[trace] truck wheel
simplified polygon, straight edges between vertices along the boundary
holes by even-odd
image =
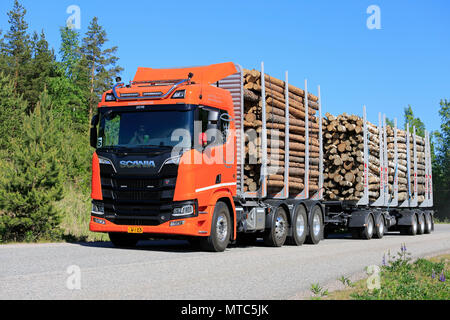
[[[201,239],[201,245],[202,249],[206,251],[219,252],[223,252],[227,247],[230,241],[231,227],[231,222],[229,210],[227,205],[223,202],[219,201],[216,205],[214,211],[212,222],[211,231],[211,235],[207,237]]]
[[[380,215],[376,224],[375,229],[374,237],[378,239],[384,238],[383,237],[385,233],[385,221],[382,215]]]
[[[263,238],[266,245],[273,247],[279,247],[283,246],[286,241],[288,228],[288,222],[287,215],[283,207],[279,207],[276,211],[272,224],[271,228],[265,232]]]
[[[424,214],[419,214],[418,222],[418,226],[417,233],[420,235],[425,233],[425,223]]]
[[[432,222],[431,215],[428,213],[426,213],[425,216],[425,234],[430,234],[432,230]]]
[[[307,233],[307,215],[305,207],[302,205],[300,205],[296,208],[291,227],[292,229],[292,236],[287,238],[288,244],[293,245],[299,246],[303,245],[306,239]]]
[[[401,234],[411,235],[413,236],[417,234],[418,225],[417,220],[417,216],[414,214],[412,218],[412,224],[409,226],[403,227],[401,230]]]
[[[360,230],[360,238],[367,240],[371,240],[374,233],[374,226],[375,228],[374,220],[372,214],[369,214],[368,219],[366,226],[361,229]]]
[[[138,239],[136,236],[124,233],[109,233],[109,237],[114,246],[118,248],[132,248],[136,246],[138,241]]]
[[[323,233],[324,229],[323,222],[322,211],[320,207],[319,206],[315,206],[312,211],[311,218],[309,222],[309,234],[306,239],[307,244],[318,244],[321,240],[323,237]]]

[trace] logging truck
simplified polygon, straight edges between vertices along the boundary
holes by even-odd
[[[319,86],[316,95],[308,92],[306,80],[304,90],[289,84],[287,71],[284,81],[266,75],[263,63],[260,70],[247,70],[231,62],[206,66],[165,69],[139,68],[133,81],[126,85],[119,79],[112,89],[104,93],[91,123],[90,142],[95,151],[92,160],[92,204],[90,231],[107,233],[116,247],[133,247],[140,239],[157,238],[185,239],[207,251],[223,252],[231,242],[250,243],[262,238],[267,246],[316,244],[338,229],[346,229],[357,239],[381,238],[388,230],[413,235],[433,232],[433,208],[430,138],[426,131],[425,137],[416,136],[415,128],[405,131],[386,125],[386,117],[380,115],[378,126],[367,121],[365,106],[362,117],[332,116],[323,117]]]

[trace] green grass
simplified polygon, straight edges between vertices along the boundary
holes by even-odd
[[[61,227],[64,234],[62,240],[71,242],[90,241],[110,241],[107,235],[100,233],[94,233],[89,231],[89,226],[91,206],[91,200],[89,194],[85,194],[73,185],[70,185],[66,187],[64,199],[58,202],[57,206],[62,215],[62,220]]]
[[[369,290],[367,284],[367,279],[361,280],[353,284],[347,282],[346,289],[330,293],[326,298],[332,300],[450,300],[450,254],[442,255],[428,259],[420,259],[413,261],[409,258],[410,254],[403,245],[401,250],[395,257],[385,256],[385,265],[381,266],[380,279],[380,289]]]
[[[434,219],[434,223],[437,224],[450,224],[450,218],[441,218],[435,217]]]

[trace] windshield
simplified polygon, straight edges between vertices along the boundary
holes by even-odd
[[[192,110],[174,110],[154,111],[150,110],[140,111],[121,111],[110,108],[104,108],[100,114],[100,121],[98,139],[97,144],[98,148],[119,147],[133,148],[154,147],[168,147],[172,148],[175,146],[190,147],[194,123]]]

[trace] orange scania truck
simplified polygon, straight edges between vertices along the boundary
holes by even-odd
[[[321,173],[318,193],[311,195],[306,192],[291,198],[287,189],[275,196],[267,193],[267,135],[265,124],[265,111],[263,109],[261,186],[257,192],[246,192],[243,187],[245,157],[243,68],[231,62],[206,66],[166,69],[139,68],[133,81],[126,85],[117,78],[117,84],[103,95],[91,124],[91,146],[96,149],[92,161],[92,206],[90,231],[108,233],[113,244],[118,247],[132,247],[142,238],[184,238],[206,250],[218,252],[224,251],[230,243],[237,240],[249,242],[261,237],[269,246],[281,246],[288,242],[294,245],[302,245],[305,241],[316,244],[324,238],[324,231],[341,225],[356,231],[363,238],[381,237],[388,228],[406,230],[412,233],[432,232],[431,197],[420,208],[414,204],[404,208],[392,207],[387,200],[374,206],[363,199],[357,203],[323,201],[323,159],[321,150]],[[264,77],[260,78],[264,89]]]

